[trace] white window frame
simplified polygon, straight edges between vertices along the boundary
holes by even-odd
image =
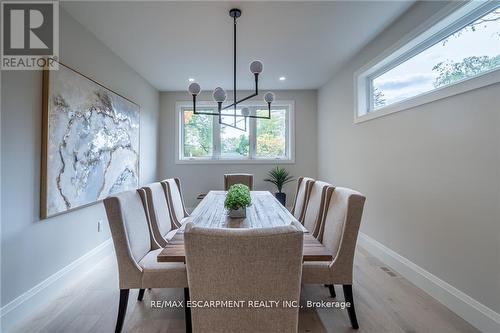
[[[220,126],[216,116],[211,116],[215,118],[213,122],[213,156],[205,157],[184,157],[184,130],[182,112],[184,108],[192,108],[192,101],[180,101],[176,103],[175,116],[175,156],[176,164],[295,164],[295,114],[294,110],[295,102],[291,100],[280,100],[273,102],[272,108],[276,108],[280,106],[285,106],[288,110],[286,114],[286,158],[277,158],[273,159],[265,158],[260,158],[255,155],[256,151],[256,118],[248,118],[249,124],[249,157],[235,158],[228,159],[220,157]],[[197,108],[210,107],[216,109],[218,105],[214,102],[202,101],[197,101]],[[264,102],[252,101],[247,101],[240,106],[262,106]]]
[[[354,111],[354,123],[359,123],[435,101],[441,99],[500,82],[500,68],[494,69],[464,80],[439,88],[418,95],[374,110],[372,100],[372,82],[375,78],[392,69],[428,48],[494,9],[498,4],[493,1],[472,1],[467,3],[459,2],[451,3],[406,36],[378,57],[357,71],[354,75],[355,106]]]

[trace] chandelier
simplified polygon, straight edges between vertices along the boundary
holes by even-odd
[[[229,11],[229,14],[233,19],[234,34],[233,45],[233,101],[230,105],[222,106],[227,99],[227,95],[224,89],[220,87],[215,88],[212,95],[215,102],[217,102],[218,108],[218,112],[197,111],[196,106],[196,97],[201,91],[201,86],[195,82],[191,83],[188,88],[188,92],[192,95],[193,103],[193,113],[196,114],[217,116],[219,123],[228,126],[241,130],[246,131],[247,118],[271,119],[271,103],[274,101],[275,97],[274,93],[268,91],[264,96],[264,101],[267,103],[268,109],[267,115],[263,116],[259,116],[256,114],[251,114],[250,110],[246,107],[242,108],[239,114],[237,112],[237,105],[249,99],[259,95],[258,83],[258,79],[263,70],[263,64],[259,61],[253,61],[250,65],[250,72],[254,74],[255,84],[255,89],[254,93],[237,101],[236,67],[237,61],[237,54],[236,50],[237,40],[237,20],[241,15],[241,9],[234,8]],[[222,117],[233,117],[233,123],[224,123]],[[238,127],[237,122],[237,118],[243,118],[244,127]],[[232,108],[233,109],[233,113],[223,113],[224,110],[228,110]]]

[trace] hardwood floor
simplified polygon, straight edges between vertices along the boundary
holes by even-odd
[[[356,310],[360,327],[359,331],[351,330],[346,310],[326,308],[301,308],[299,319],[299,332],[431,332],[441,333],[452,332],[479,332],[476,329],[425,293],[394,272],[384,270],[384,265],[363,250],[358,249],[355,261],[355,279],[353,287]],[[118,277],[115,258],[111,256],[99,263],[91,273],[83,277],[40,311],[34,314],[18,327],[14,332],[25,333],[45,332],[49,333],[66,332],[113,332],[116,318],[119,294],[118,286]],[[180,308],[171,308],[159,309],[151,308],[151,300],[183,300],[183,289],[146,290],[143,302],[137,302],[138,290],[133,290],[130,294],[123,332],[184,332],[184,310]],[[306,301],[333,300],[329,295],[328,288],[318,285],[307,285],[303,287],[302,302],[305,306]],[[344,297],[341,286],[336,286],[337,300],[342,301]]]

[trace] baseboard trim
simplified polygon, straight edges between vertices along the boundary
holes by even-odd
[[[77,278],[92,269],[96,263],[114,252],[111,238],[98,246],[41,282],[2,307],[0,309],[0,316],[1,326],[0,331],[6,332],[15,327],[31,314],[43,304],[55,298],[58,294],[61,291]]]
[[[404,277],[420,288],[468,322],[483,332],[493,333],[500,332],[500,315],[493,310],[481,303],[404,257],[364,233],[360,233],[358,239],[358,244],[363,248],[396,271]]]

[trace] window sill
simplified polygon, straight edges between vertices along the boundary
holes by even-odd
[[[432,102],[480,88],[499,83],[500,81],[500,69],[497,69],[478,76],[444,87],[411,98],[379,109],[370,113],[359,116],[355,113],[354,123],[359,123],[371,120],[401,111],[409,109]]]
[[[226,159],[228,160],[222,159],[180,159],[182,160],[177,159],[175,164],[192,164],[196,165],[211,164],[220,164],[218,165],[225,164],[267,164],[265,165],[273,164],[277,165],[282,164],[295,164],[295,159]]]

